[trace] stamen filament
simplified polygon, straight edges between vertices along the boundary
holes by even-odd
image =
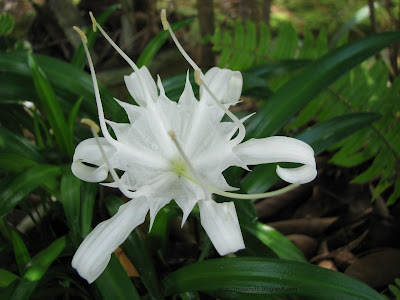
[[[110,172],[112,177],[120,190],[125,196],[131,199],[135,197],[136,193],[130,191],[123,185],[111,164],[108,159],[105,152],[103,147],[100,142],[99,137],[97,133],[98,127],[96,123],[91,120],[87,119],[83,119],[82,122],[90,126],[92,133],[99,148],[102,154],[104,160]]]
[[[112,46],[125,60],[132,68],[135,71],[142,86],[142,88],[145,94],[145,98],[149,100],[145,103],[149,105],[150,105],[154,102],[153,101],[150,95],[147,84],[146,84],[144,79],[141,75],[140,71],[136,64],[120,49],[110,37],[96,21],[92,13],[91,16],[94,28],[98,28],[99,30],[106,39]]]
[[[208,189],[213,193],[221,196],[238,199],[246,199],[244,200],[259,199],[266,198],[280,195],[285,193],[298,187],[300,185],[296,184],[291,184],[279,190],[264,193],[254,194],[238,194],[230,192],[221,191],[213,188],[209,186]]]
[[[239,143],[244,139],[245,135],[245,128],[242,122],[230,111],[223,105],[211,90],[207,84],[206,84],[202,78],[204,78],[204,75],[200,72],[201,76],[197,76],[201,82],[201,84],[206,90],[210,95],[214,101],[231,119],[238,127],[239,131],[237,136],[232,140],[232,143]],[[198,72],[196,69],[195,74]]]
[[[211,194],[208,189],[206,184],[201,177],[194,169],[189,159],[184,152],[182,148],[177,140],[175,132],[171,130],[167,132],[170,136],[175,145],[186,164],[190,172],[193,176],[196,181],[201,187],[205,196],[206,201],[207,200],[211,200]]]
[[[114,139],[113,139],[109,133],[105,122],[105,118],[102,105],[101,98],[95,72],[93,63],[91,57],[90,53],[86,45],[87,39],[85,35],[78,27],[74,26],[73,28],[81,37],[82,42],[87,58],[89,65],[89,66],[91,73],[92,80],[94,88],[96,102],[98,110],[99,120],[101,130],[103,134],[103,135],[109,143],[115,146],[119,143]]]
[[[161,19],[164,30],[167,28],[172,38],[178,49],[186,60],[191,65],[195,72],[194,76],[197,84],[203,86],[210,95],[215,102],[231,119],[238,127],[239,131],[238,135],[232,140],[232,143],[240,143],[244,139],[245,135],[245,127],[236,116],[227,109],[215,95],[208,86],[203,79],[204,75],[201,70],[195,62],[191,59],[187,53],[183,48],[172,30],[166,17],[166,12],[164,8],[161,12]]]

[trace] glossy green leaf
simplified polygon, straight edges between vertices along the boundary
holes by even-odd
[[[342,273],[323,268],[310,264],[283,260],[263,258],[219,258],[196,263],[182,268],[168,275],[163,281],[167,295],[192,291],[199,291],[210,292],[217,296],[222,292],[227,291],[237,292],[237,299],[249,299],[254,294],[263,295],[264,297],[293,295],[305,297],[307,299],[369,299],[373,300],[384,299],[379,293],[364,283]]]
[[[76,242],[80,240],[81,230],[80,218],[81,198],[80,188],[81,180],[74,176],[69,168],[64,174],[61,179],[61,200],[67,220],[69,229],[71,230],[72,236],[73,241]]]
[[[151,62],[154,57],[159,50],[169,38],[170,36],[169,32],[165,30],[161,30],[147,45],[139,57],[137,61],[137,65],[139,68],[143,66],[148,66]],[[179,30],[180,28],[185,26],[193,22],[193,19],[188,19],[186,20],[180,21],[173,24],[170,24],[172,30],[175,31]]]
[[[38,163],[26,157],[18,154],[6,153],[1,153],[0,158],[0,169],[11,172],[15,173],[19,173],[37,164]]]
[[[92,80],[89,74],[71,65],[71,64],[52,57],[41,55],[34,55],[35,59],[43,71],[57,95],[61,96],[58,100],[69,110],[72,108],[73,102],[81,96],[85,97],[81,107],[85,115],[93,119],[97,117],[97,112]],[[30,92],[21,89],[19,85],[15,85],[14,81],[23,82],[28,90],[30,85],[33,87],[30,69],[26,61],[26,55],[19,53],[0,53],[0,79],[4,80],[1,74],[5,74],[4,81],[9,77],[15,77],[15,80],[8,80],[8,84],[4,85],[5,91],[0,90],[0,95],[6,94],[9,99],[19,99],[35,101],[36,96]],[[113,118],[122,120],[126,115],[123,109],[117,104],[109,90],[99,83],[100,92],[105,112]],[[7,92],[8,87],[13,89]],[[0,88],[3,84],[0,80]]]
[[[354,113],[334,118],[318,124],[308,129],[296,137],[297,138],[306,142],[313,148],[316,155],[327,149],[337,143],[359,130],[366,127],[379,118],[379,115],[374,113]],[[257,193],[262,192],[268,189],[280,180],[276,173],[276,164],[270,164],[257,166],[242,180],[242,188],[248,193]]]
[[[80,97],[75,103],[72,108],[68,118],[68,125],[70,137],[73,138],[74,136],[74,134],[75,122],[80,109],[81,104],[83,100],[83,97]],[[74,145],[73,141],[70,142]]]
[[[72,56],[71,64],[77,67],[78,68],[83,69],[87,61],[86,55],[84,49],[82,45],[80,45],[76,50],[73,57]],[[96,22],[102,26],[104,25],[104,24],[109,18],[113,12],[121,6],[120,4],[116,4],[111,6],[104,11],[97,17],[96,18]],[[98,36],[99,32],[97,30],[95,33],[92,29],[92,26],[89,26],[87,32],[86,30],[87,44],[88,49],[92,48]],[[86,16],[89,18],[89,15]]]
[[[149,293],[152,299],[163,299],[163,295],[161,289],[154,264],[146,240],[143,238],[142,233],[139,228],[135,228],[124,243],[123,246],[127,255],[132,262],[139,274],[142,281]],[[106,201],[106,205],[110,215],[113,215],[117,212],[119,207],[124,203],[121,198],[114,196],[109,196]]]
[[[37,285],[40,280],[47,271],[50,266],[54,261],[61,253],[64,249],[66,245],[66,237],[64,236],[55,241],[45,249],[38,253],[30,262],[26,272],[19,282],[14,291],[10,299],[17,300],[25,300],[29,299]]]
[[[140,298],[135,287],[128,276],[126,272],[113,253],[111,259],[107,267],[97,280],[94,282],[102,295],[104,300],[125,300],[129,299],[136,300],[136,299],[140,300]]]
[[[80,196],[81,202],[81,207],[80,209],[81,213],[80,217],[81,229],[81,237],[83,238],[87,236],[90,232],[92,228],[92,223],[94,206],[97,192],[99,184],[95,183],[91,183],[80,181],[81,188],[81,192]]]
[[[39,150],[36,146],[23,136],[17,135],[3,127],[0,127],[0,150],[2,153],[17,154],[33,161],[42,162],[43,160],[42,156],[40,155]]]
[[[3,183],[0,192],[0,216],[3,216],[7,214],[27,195],[32,191],[41,185],[53,179],[61,174],[61,170],[59,167],[50,165],[38,165],[26,170],[25,172],[13,179],[11,183],[7,184]]]
[[[20,278],[16,275],[4,269],[0,269],[0,288],[3,288],[8,286],[17,279],[19,279]]]
[[[13,245],[15,257],[18,267],[20,275],[24,275],[26,267],[28,263],[31,259],[29,252],[24,242],[17,232],[11,230],[11,240]]]
[[[282,234],[272,227],[257,221],[258,222],[252,223],[247,223],[241,224],[241,228],[245,231],[251,234],[260,240],[263,244],[267,245],[270,249],[274,251],[279,258],[302,262],[307,262],[304,256],[300,250]]]
[[[57,99],[53,89],[46,76],[41,68],[35,59],[32,54],[28,53],[28,62],[32,75],[35,87],[46,114],[46,116],[54,133],[55,138],[62,153],[68,155],[72,155],[73,151],[72,147],[72,137],[70,136],[67,123],[61,107]]]
[[[276,133],[298,112],[315,97],[341,76],[363,61],[396,41],[400,38],[400,32],[387,32],[369,36],[344,46],[324,56],[310,64],[275,92],[268,100],[263,107],[249,122],[247,129],[247,138],[258,138],[270,136]]]

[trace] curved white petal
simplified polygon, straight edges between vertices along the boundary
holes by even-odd
[[[277,168],[277,174],[284,180],[288,182],[300,184],[310,182],[316,177],[317,173],[314,152],[312,148],[306,143],[294,138],[279,136],[275,136],[273,137],[258,139],[251,139],[235,147],[234,151],[239,158],[247,165],[281,162],[287,162],[300,163],[305,165],[298,168]]]
[[[146,100],[144,91],[137,74],[134,72],[128,76],[124,76],[125,83],[127,87],[129,92],[135,100],[140,106],[146,106],[147,98]],[[144,65],[139,71],[141,76],[143,77],[149,91],[151,97],[154,102],[157,98],[157,88],[156,84],[149,71]]]
[[[237,216],[234,203],[232,202],[217,203],[213,200],[203,201],[202,199],[199,203],[201,223],[217,251],[222,256],[245,248],[243,239]]]
[[[76,148],[73,158],[73,162],[71,168],[74,175],[80,179],[89,182],[100,182],[106,179],[108,175],[108,169],[95,139],[91,138],[81,142]],[[105,138],[99,138],[99,142],[101,143],[106,154],[109,158],[116,152],[115,148],[108,143]],[[87,164],[93,165],[93,167],[88,165]]]
[[[213,67],[206,73],[204,81],[219,100],[224,104],[235,105],[238,101],[242,92],[243,80],[241,73],[238,71],[234,71],[227,69],[221,69],[217,67]],[[211,96],[205,91],[204,87],[200,87],[200,97],[201,101],[205,101],[210,104],[216,103],[211,99]]]
[[[95,229],[87,236],[78,249],[75,254],[72,261],[72,267],[76,269],[81,276],[91,283],[99,277],[106,267],[111,257],[112,252],[123,243],[133,229],[144,222],[145,217],[149,209],[147,201],[145,197],[139,197],[128,202],[120,207],[117,213],[111,218],[97,225]]]

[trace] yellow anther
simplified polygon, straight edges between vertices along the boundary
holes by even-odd
[[[176,141],[177,140],[175,132],[173,130],[169,130],[168,133],[173,141]]]
[[[80,36],[82,40],[82,43],[83,41],[86,45],[88,41],[86,36],[84,32],[78,27],[77,26],[73,26],[73,28]]]
[[[87,118],[83,118],[82,120],[81,118],[81,123],[85,124],[91,127],[91,129],[93,129],[97,134],[100,130],[100,129],[98,125],[92,120]]]
[[[169,28],[169,24],[166,17],[166,11],[167,10],[163,9],[161,11],[161,20],[163,27],[164,30],[168,30]]]
[[[97,22],[92,12],[90,10],[89,15],[90,16],[92,23],[93,27],[93,31],[96,32],[97,30]]]
[[[194,74],[195,82],[198,83],[196,84],[200,86],[202,85],[201,74],[201,70],[199,69],[195,69]]]

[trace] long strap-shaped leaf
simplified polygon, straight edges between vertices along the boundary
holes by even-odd
[[[247,128],[247,138],[253,137],[258,138],[270,136],[276,133],[298,112],[317,95],[341,76],[363,61],[396,41],[400,38],[400,32],[396,31],[372,35],[349,44],[335,50],[310,64],[302,71],[285,84],[272,96],[268,100],[263,107],[249,122]]]
[[[307,297],[307,299],[384,299],[380,294],[364,283],[342,273],[319,267],[311,264],[274,259],[260,258],[220,258],[201,262],[184,267],[167,276],[164,281],[165,290],[167,295],[190,291],[205,291],[219,297],[229,295],[229,291],[235,292],[235,299],[250,299],[253,294],[263,295],[267,298],[276,295],[293,295]]]

